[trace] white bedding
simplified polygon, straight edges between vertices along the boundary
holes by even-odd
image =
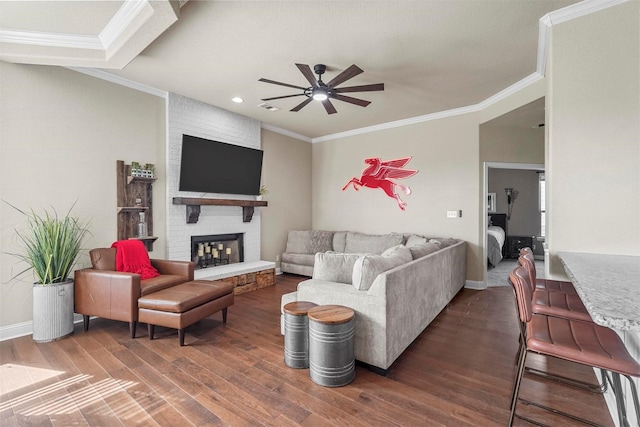
[[[495,237],[499,244],[499,245],[501,249],[504,245],[506,236],[505,237],[505,232],[501,227],[495,226],[489,226],[487,232],[489,235],[493,235]]]

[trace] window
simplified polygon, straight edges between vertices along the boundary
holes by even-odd
[[[538,172],[539,184],[539,201],[540,223],[540,236],[545,238],[546,229],[545,214],[546,210],[545,201],[545,172]]]

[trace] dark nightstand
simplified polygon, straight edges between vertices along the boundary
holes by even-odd
[[[519,252],[521,248],[528,247],[532,248],[533,244],[533,238],[530,236],[507,236],[507,258],[516,259],[519,257]]]

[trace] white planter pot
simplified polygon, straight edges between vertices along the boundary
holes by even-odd
[[[37,342],[47,342],[59,339],[72,334],[74,327],[73,319],[74,301],[74,283],[72,279],[66,282],[47,285],[33,285],[33,340]]]

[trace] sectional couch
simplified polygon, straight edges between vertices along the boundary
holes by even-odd
[[[356,311],[354,347],[356,359],[370,366],[374,370],[384,374],[401,354],[443,309],[466,283],[466,242],[455,239],[433,238],[395,233],[383,235],[371,235],[349,232],[313,231],[290,231],[287,253],[294,256],[282,256],[284,271],[300,274],[311,273],[312,278],[299,283],[296,292],[283,295],[280,308],[291,301],[309,301],[320,305],[335,304],[351,307]],[[302,250],[306,252],[290,252],[290,250]],[[313,254],[307,253],[314,250],[319,250]],[[285,258],[289,265],[285,267]]]

